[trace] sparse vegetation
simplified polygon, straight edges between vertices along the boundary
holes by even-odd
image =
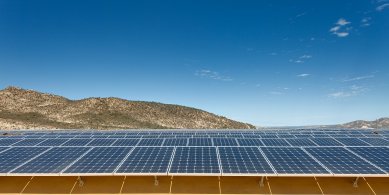
[[[116,98],[90,98],[79,100],[70,100],[60,96],[12,87],[0,91],[0,129],[29,129],[33,128],[48,129],[116,129],[143,128],[147,129],[178,128],[218,129],[222,128],[227,129],[239,129],[256,128],[252,125],[235,121],[198,109],[182,106],[152,102],[132,101]]]

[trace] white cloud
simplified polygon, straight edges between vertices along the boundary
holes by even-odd
[[[339,91],[341,92],[337,92],[329,94],[328,96],[334,98],[340,98],[349,97],[353,95],[347,92]]]
[[[370,23],[371,17],[366,17],[362,19],[361,22],[361,26],[364,27],[370,26]]]
[[[343,18],[340,18],[336,24],[340,26],[344,26],[348,24],[350,24],[350,22]]]
[[[347,26],[352,23],[343,18],[341,18],[335,23],[336,25],[332,27],[331,27],[329,31],[333,34],[339,37],[345,37],[349,35],[349,30],[350,32],[351,28]]]
[[[233,79],[229,77],[221,75],[220,73],[213,71],[205,69],[201,70],[199,70],[195,72],[195,76],[197,76],[211,79],[223,81],[232,81]]]
[[[310,55],[305,55],[307,54],[303,55],[299,57],[296,59],[290,59],[289,62],[296,63],[303,63],[307,60],[313,57]]]
[[[301,59],[309,59],[313,57],[310,55],[306,55],[305,53],[305,55],[298,57]]]
[[[377,7],[376,8],[377,11],[382,11],[387,8],[389,8],[389,3],[384,3],[386,4],[383,4]]]
[[[282,92],[276,91],[273,91],[269,92],[270,94],[275,95],[281,95],[285,94]]]
[[[339,26],[335,26],[331,28],[330,31],[331,32],[335,32],[339,30],[340,30],[341,27]]]
[[[366,76],[362,76],[350,78],[344,79],[343,82],[347,82],[356,81],[368,79],[376,77],[373,75],[364,75]]]
[[[362,94],[368,90],[367,88],[361,86],[353,85],[347,89],[332,93],[328,94],[329,97],[334,98],[343,98],[355,96]]]
[[[335,32],[337,33],[333,33],[335,34],[339,37],[345,37],[349,35],[349,33],[347,32]]]
[[[297,75],[297,77],[307,77],[311,75],[311,74],[304,73],[302,74]]]

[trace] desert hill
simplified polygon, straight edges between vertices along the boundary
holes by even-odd
[[[239,129],[256,128],[252,125],[239,122],[198,109],[183,106],[151,102],[133,101],[117,98],[89,98],[78,100],[71,100],[64,97],[15,87],[9,87],[0,91],[0,129],[10,130],[11,129],[120,129],[143,128],[147,129],[160,128],[184,128],[215,129],[219,128],[234,129]]]

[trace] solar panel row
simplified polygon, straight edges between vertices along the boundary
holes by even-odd
[[[291,138],[244,138],[146,138],[105,138],[76,138],[70,139],[58,138],[38,139],[34,138],[32,139],[27,138],[23,139],[0,139],[0,146],[239,146],[314,146],[389,146],[389,141],[382,138]]]
[[[383,147],[257,147],[228,146],[224,147],[105,147],[14,147],[8,148],[0,147],[0,174],[65,174],[108,174],[131,175],[199,175],[203,174],[210,175],[313,175],[351,174],[356,175],[362,174],[367,175],[387,175],[389,170],[389,147]]]

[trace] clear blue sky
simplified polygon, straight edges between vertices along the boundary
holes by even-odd
[[[373,119],[389,115],[389,0],[336,0],[232,1],[170,0],[158,1],[110,1],[36,0],[32,1],[0,0],[0,88],[12,85],[61,95],[75,100],[91,96],[105,97],[112,96],[133,100],[141,100],[184,105],[202,109],[237,120],[263,126],[288,125],[330,124],[345,122],[357,119]]]

